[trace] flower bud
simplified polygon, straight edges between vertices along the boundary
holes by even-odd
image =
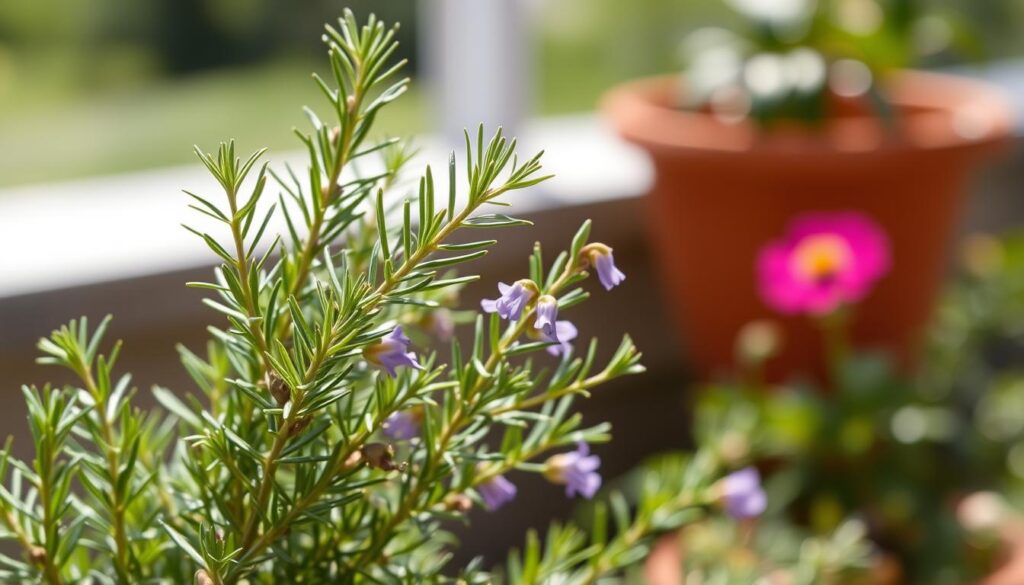
[[[502,475],[496,475],[476,487],[477,491],[480,495],[485,507],[491,511],[496,510],[510,502],[516,497],[517,491],[517,487]]]
[[[612,248],[602,243],[591,243],[581,248],[579,261],[583,267],[593,266],[602,285],[606,290],[610,290],[624,281],[627,276],[615,265]]]
[[[557,334],[556,324],[558,313],[558,300],[554,297],[550,295],[543,295],[538,300],[536,308],[536,319],[534,324],[534,328],[541,332],[543,338],[553,341],[559,341]]]
[[[324,202],[329,203],[340,197],[343,191],[342,187],[337,184],[326,184],[321,187],[321,194]]]
[[[761,478],[757,469],[753,467],[748,467],[732,473],[719,481],[717,485],[720,501],[728,514],[737,519],[746,519],[758,517],[764,512],[767,506],[767,498],[761,484]]]
[[[424,415],[423,406],[416,405],[403,411],[400,411],[393,414],[385,421],[382,431],[385,436],[395,441],[410,440],[419,436]]]
[[[466,494],[457,493],[448,495],[444,500],[445,510],[463,513],[468,512],[472,507],[473,502]]]
[[[291,396],[290,388],[284,380],[276,373],[272,371],[267,375],[266,385],[269,391],[279,406],[284,406],[290,400]]]
[[[554,484],[566,485],[566,495],[571,498],[578,494],[588,499],[592,498],[600,487],[602,480],[597,470],[600,466],[600,458],[590,454],[589,445],[584,442],[579,442],[575,451],[555,455],[549,458],[545,464],[544,477]]]
[[[294,437],[300,434],[313,420],[312,416],[308,416],[301,417],[294,421],[288,431],[288,437]]]
[[[372,468],[388,471],[404,469],[404,464],[400,465],[394,463],[395,451],[391,445],[380,443],[368,443],[362,447],[361,451],[362,457],[368,466]]]
[[[37,546],[32,546],[28,552],[28,557],[31,563],[36,566],[42,566],[46,563],[47,557],[47,552],[43,547]]]
[[[408,351],[412,341],[403,333],[401,326],[396,326],[392,332],[383,338],[380,342],[367,346],[363,352],[363,356],[369,363],[382,368],[392,377],[397,376],[397,367],[407,367],[419,370],[424,369],[418,362],[414,352]]]
[[[214,585],[214,581],[211,579],[206,571],[201,569],[195,573],[194,580],[195,585]]]

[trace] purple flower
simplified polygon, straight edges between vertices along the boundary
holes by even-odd
[[[558,344],[549,346],[545,349],[550,355],[557,356],[566,355],[571,351],[573,346],[571,342],[578,336],[578,330],[572,322],[565,320],[555,322],[555,335],[550,337],[544,336],[544,341],[558,342]]]
[[[610,290],[624,281],[626,277],[615,265],[612,253],[609,249],[607,254],[598,255],[595,260],[595,264],[599,279],[606,290]]]
[[[383,428],[383,434],[388,437],[395,440],[409,440],[419,436],[422,417],[422,413],[418,408],[414,408],[393,413],[386,421]]]
[[[799,314],[824,315],[847,303],[857,302],[867,296],[877,281],[889,271],[891,264],[890,244],[885,232],[869,217],[858,212],[804,214],[792,221],[784,238],[769,243],[761,249],[756,264],[761,297],[773,309],[785,314]]]
[[[549,481],[566,486],[566,495],[571,498],[578,494],[588,499],[592,498],[600,487],[602,482],[601,476],[596,472],[600,465],[600,458],[594,455],[590,455],[589,446],[583,442],[579,442],[576,451],[555,455],[546,462],[544,474]]]
[[[482,498],[487,509],[493,511],[514,499],[517,493],[517,489],[515,485],[508,480],[502,475],[497,475],[480,484],[476,489]]]
[[[480,302],[484,311],[490,313],[497,312],[501,318],[512,321],[518,320],[532,296],[532,292],[525,287],[521,282],[517,282],[511,285],[499,282],[498,286],[501,296],[496,299],[485,299]]]
[[[756,517],[762,514],[767,506],[767,499],[766,494],[761,485],[761,479],[758,470],[753,467],[747,467],[729,475],[722,479],[720,484],[722,501],[728,514],[737,519],[744,519]]]
[[[533,326],[541,332],[543,338],[550,341],[559,341],[558,332],[556,323],[558,312],[558,302],[553,296],[547,295],[542,295],[538,301],[536,308],[536,320]]]
[[[626,276],[623,272],[616,267],[613,256],[612,249],[603,244],[597,243],[593,243],[584,247],[581,253],[594,267],[597,272],[599,280],[606,290],[610,290],[624,281]]]
[[[393,331],[386,336],[379,342],[364,349],[364,357],[371,363],[386,370],[389,375],[394,377],[398,367],[411,367],[415,369],[424,369],[418,362],[414,352],[409,351],[410,340],[403,332],[401,326],[396,326]]]

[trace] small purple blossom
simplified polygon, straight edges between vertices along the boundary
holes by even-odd
[[[517,491],[516,486],[502,475],[497,475],[478,485],[477,490],[482,498],[487,509],[493,511],[501,507],[515,498]]]
[[[606,290],[610,290],[624,281],[626,276],[623,272],[616,267],[612,251],[610,247],[600,243],[593,243],[584,247],[581,251],[581,256],[593,266],[597,273],[599,280]]]
[[[766,494],[761,485],[761,479],[758,470],[753,467],[746,467],[727,476],[721,481],[721,495],[724,506],[728,514],[737,519],[744,519],[756,517],[762,514],[767,506],[767,499]]]
[[[566,486],[566,495],[571,498],[578,494],[588,499],[592,498],[600,487],[602,482],[601,476],[596,472],[600,465],[600,458],[595,455],[590,455],[589,445],[584,442],[579,442],[576,451],[552,456],[546,463],[545,476],[549,481]]]
[[[542,337],[545,341],[558,342],[558,344],[549,346],[545,349],[548,353],[556,357],[568,354],[572,350],[573,346],[571,342],[578,336],[578,331],[575,325],[571,322],[567,320],[555,321],[555,335],[550,337],[546,336]]]
[[[422,415],[417,409],[410,409],[393,413],[386,421],[383,428],[383,434],[388,437],[394,440],[409,440],[420,435],[420,430]]]
[[[395,377],[397,368],[402,367],[410,367],[416,369],[423,369],[418,362],[414,352],[409,351],[410,340],[403,332],[401,326],[396,326],[393,331],[386,336],[378,343],[367,347],[364,351],[364,357],[371,363],[383,368],[390,376]]]
[[[616,267],[611,249],[605,254],[597,254],[594,262],[600,282],[604,286],[606,290],[610,290],[624,281],[626,276],[623,272]]]
[[[551,341],[559,341],[557,325],[556,323],[558,312],[558,303],[557,299],[549,295],[542,295],[537,303],[536,310],[536,320],[534,324],[535,328],[540,331],[544,339]]]
[[[498,287],[501,296],[496,299],[485,299],[481,301],[482,308],[485,312],[492,313],[497,312],[502,319],[515,321],[519,319],[526,305],[532,297],[532,292],[525,287],[520,281],[510,285],[499,282]]]

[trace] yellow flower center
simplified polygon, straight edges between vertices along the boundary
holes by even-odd
[[[796,273],[807,280],[819,283],[825,282],[833,278],[847,266],[852,255],[848,243],[842,238],[833,234],[817,234],[805,238],[799,243],[794,251],[792,262]]]

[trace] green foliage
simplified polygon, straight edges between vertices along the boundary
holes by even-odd
[[[999,539],[985,533],[999,527],[972,525],[961,502],[972,493],[1004,494],[1009,501],[997,515],[999,522],[1018,522],[1024,474],[1021,458],[1024,430],[1018,416],[1024,400],[1024,378],[1018,366],[1024,345],[1024,241],[1017,235],[1001,239],[981,235],[971,238],[964,250],[965,272],[949,289],[930,333],[924,357],[911,373],[901,372],[882,355],[865,352],[849,354],[824,384],[789,383],[769,389],[749,375],[743,381],[708,387],[700,394],[696,414],[698,442],[727,460],[754,460],[778,469],[766,486],[773,511],[797,519],[813,534],[827,535],[853,514],[871,520],[869,538],[899,562],[909,583],[959,583],[977,580],[998,568],[1001,551]]]
[[[821,124],[832,116],[868,109],[885,121],[895,115],[886,97],[884,81],[891,72],[925,62],[938,62],[953,49],[976,56],[980,51],[978,40],[972,35],[962,16],[947,6],[913,0],[809,0],[805,2],[779,2],[772,0],[725,0],[744,22],[730,29],[702,29],[689,36],[683,47],[688,69],[686,94],[682,100],[684,107],[705,110],[731,123],[749,116],[764,127],[786,123]]]
[[[664,456],[646,464],[636,478],[638,484],[632,497],[637,502],[633,510],[626,496],[616,493],[594,506],[589,533],[581,528],[556,524],[550,526],[543,545],[535,532],[530,532],[522,553],[514,552],[509,559],[503,582],[522,584],[563,583],[575,585],[592,584],[605,575],[633,565],[646,558],[654,535],[669,532],[705,516],[705,509],[713,503],[711,479],[719,473],[714,460],[705,453],[700,453],[692,459],[679,455]]]
[[[681,532],[679,542],[681,550],[680,571],[691,580],[734,585],[754,583],[763,578],[796,585],[843,582],[860,577],[876,560],[864,523],[859,520],[846,520],[831,533],[820,536],[810,535],[779,518],[762,520],[755,530],[728,520],[712,519],[692,525]]]
[[[263,150],[242,159],[230,141],[211,153],[196,149],[222,194],[187,193],[200,222],[187,228],[206,244],[219,262],[211,281],[188,283],[211,294],[204,302],[225,319],[223,328],[212,327],[204,356],[180,346],[181,361],[199,390],[191,395],[154,387],[161,411],[136,410],[130,376],[115,374],[120,342],[103,352],[109,318],[91,331],[85,319],[74,321],[39,342],[43,362],[70,370],[78,380],[66,389],[26,389],[37,456],[30,467],[3,453],[0,468],[8,486],[0,491],[1,535],[20,544],[24,560],[0,557],[5,581],[53,583],[404,583],[449,582],[455,573],[468,582],[486,582],[490,577],[477,561],[460,571],[446,566],[454,540],[444,528],[482,502],[481,486],[505,474],[544,472],[538,460],[571,445],[609,440],[608,424],[585,425],[572,403],[606,381],[643,371],[639,353],[626,336],[606,364],[598,364],[596,339],[578,356],[566,348],[558,361],[545,355],[552,343],[535,326],[540,296],[550,295],[564,311],[587,299],[589,221],[572,238],[570,248],[548,264],[538,244],[528,263],[530,297],[517,321],[504,322],[497,314],[475,316],[469,345],[453,340],[445,351],[424,351],[414,360],[402,341],[401,352],[410,367],[390,369],[379,355],[392,349],[399,324],[419,339],[430,339],[427,323],[455,305],[459,287],[477,277],[452,272],[485,255],[496,239],[449,242],[457,232],[529,225],[527,221],[481,209],[542,181],[540,155],[519,159],[515,139],[467,131],[464,162],[449,158],[447,191],[438,185],[429,166],[410,195],[399,179],[415,151],[395,140],[370,138],[379,111],[405,92],[393,31],[371,16],[361,27],[349,12],[325,33],[332,75],[313,79],[328,103],[323,115],[307,110],[312,130],[295,132],[308,153],[307,168],[273,172],[261,159]],[[652,533],[676,527],[688,518],[687,509],[707,500],[716,468],[678,465],[666,468],[645,490],[644,504],[632,515],[621,497],[611,499],[613,525],[594,532],[592,544],[567,558],[548,559],[542,573],[570,572],[589,582],[639,560]],[[385,430],[398,413],[416,414],[420,432],[410,440],[389,440]],[[554,528],[551,537],[577,547],[577,528]],[[530,560],[512,563],[539,575]],[[516,568],[515,581],[531,579]]]

